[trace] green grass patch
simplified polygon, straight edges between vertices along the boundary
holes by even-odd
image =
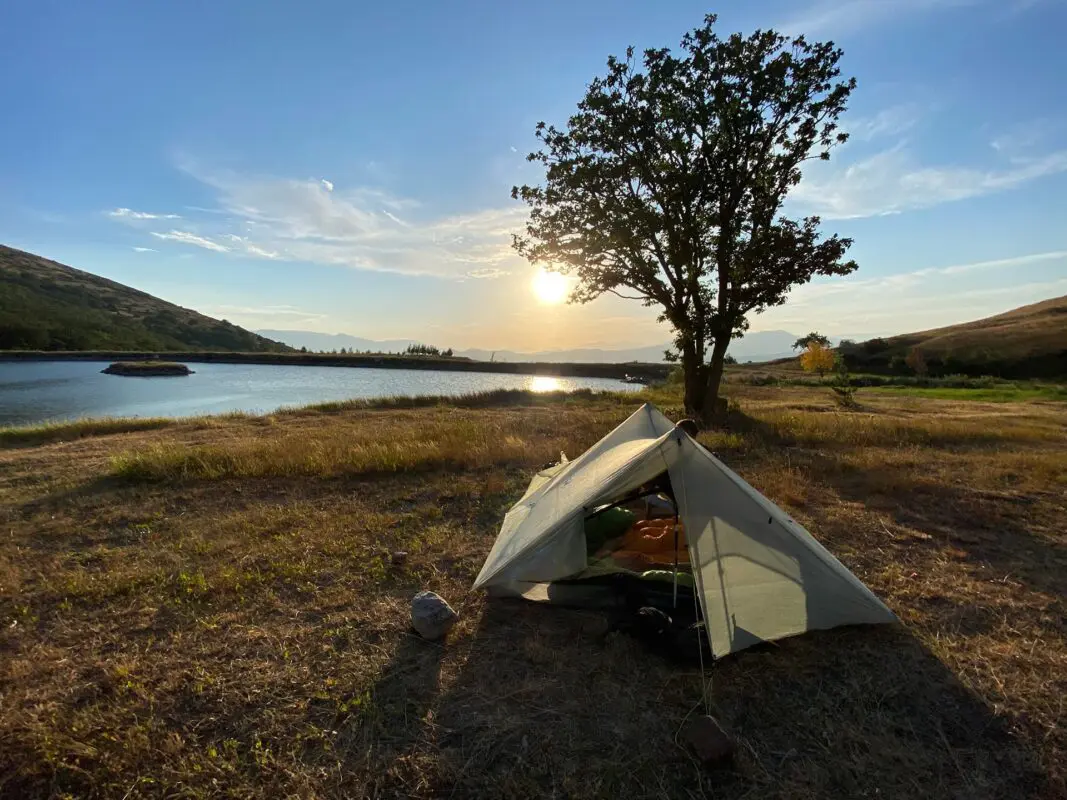
[[[520,407],[587,404],[594,401],[618,404],[633,404],[647,401],[643,392],[599,392],[587,389],[541,392],[522,389],[500,389],[457,395],[432,395],[410,396],[404,395],[332,401],[304,406],[285,407],[278,414],[298,415],[310,412],[333,413],[357,410],[410,409],[438,407],[448,407],[474,409],[515,406]]]
[[[30,426],[14,426],[0,428],[0,446],[5,448],[36,445],[62,441],[70,441],[80,438],[163,428],[178,422],[180,420],[165,418],[89,418],[71,421],[47,423]]]
[[[864,392],[873,392],[898,396],[910,396],[933,399],[982,401],[987,402],[1009,402],[1048,401],[1067,402],[1067,387],[1057,386],[1009,386],[989,388],[941,388],[906,386],[890,386],[865,388]]]

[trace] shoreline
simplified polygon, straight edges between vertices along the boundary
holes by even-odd
[[[400,395],[318,402],[300,405],[285,405],[269,411],[230,411],[182,416],[86,416],[45,420],[21,424],[0,424],[0,449],[14,445],[65,440],[114,432],[125,432],[173,427],[183,424],[211,424],[237,420],[261,420],[268,417],[293,418],[304,416],[337,414],[352,411],[400,410],[446,407],[473,409],[565,407],[566,402],[586,402],[597,400],[613,405],[627,406],[653,399],[646,392],[581,389],[538,392],[527,389],[495,389],[455,395]]]
[[[358,368],[408,369],[563,377],[605,378],[619,380],[631,377],[646,382],[663,381],[673,366],[669,364],[638,363],[486,362],[460,358],[444,358],[381,354],[367,355],[355,354],[351,355],[304,353],[159,352],[135,351],[0,351],[0,362],[161,360],[200,363],[247,364],[286,366],[320,366]]]

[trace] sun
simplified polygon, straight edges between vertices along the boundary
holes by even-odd
[[[568,291],[568,281],[562,274],[545,270],[540,267],[532,282],[532,287],[535,294],[542,303],[552,305],[559,304],[566,299]]]

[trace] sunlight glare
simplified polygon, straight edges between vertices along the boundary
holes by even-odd
[[[563,384],[561,380],[555,377],[547,376],[533,376],[528,383],[528,390],[537,393],[559,391],[563,389]]]
[[[545,270],[544,268],[540,268],[534,277],[532,285],[535,294],[542,303],[552,305],[559,304],[566,299],[568,291],[568,281],[562,274]]]

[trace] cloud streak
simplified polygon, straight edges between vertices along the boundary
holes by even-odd
[[[886,108],[870,116],[860,116],[843,122],[843,129],[849,132],[851,141],[870,141],[875,139],[903,134],[916,126],[920,120],[922,110],[917,103],[905,103]]]
[[[790,201],[808,213],[818,214],[826,219],[846,219],[879,216],[926,208],[1012,189],[1033,180],[1067,171],[1067,150],[1058,150],[1039,156],[1010,158],[1007,163],[990,168],[962,166],[927,166],[920,163],[903,144],[842,166],[816,169],[795,188]]]
[[[157,232],[152,232],[152,235],[162,240],[174,241],[180,243],[192,245],[217,252],[225,253],[230,251],[230,248],[217,242],[211,240],[186,231],[173,230],[167,233]]]
[[[982,0],[820,0],[777,26],[783,32],[794,35],[841,35],[854,33],[895,22],[904,18],[971,6],[979,4]]]
[[[461,280],[497,278],[508,274],[522,262],[510,247],[510,234],[520,229],[526,218],[526,208],[516,205],[466,214],[419,218],[419,203],[370,187],[339,188],[325,179],[298,180],[285,178],[245,176],[231,172],[207,172],[186,165],[183,169],[216,192],[219,213],[205,214],[187,229],[152,233],[160,239],[244,257],[334,265],[366,270]]]
[[[180,215],[174,214],[159,214],[133,210],[129,208],[121,207],[108,212],[109,217],[125,220],[150,220],[173,219],[181,219]]]

